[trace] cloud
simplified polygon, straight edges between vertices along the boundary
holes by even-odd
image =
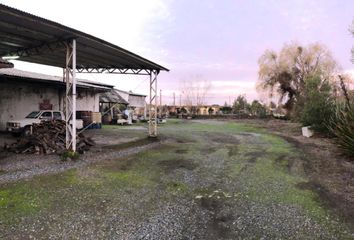
[[[3,4],[46,18],[88,33],[126,48],[131,49],[138,52],[142,52],[147,44],[142,36],[150,25],[169,17],[170,13],[166,1],[160,0],[152,0],[146,1],[132,0],[128,1],[122,0],[96,2],[94,1],[86,1],[80,0],[76,1],[68,0],[55,1],[39,0],[26,1],[16,0],[2,0]]]

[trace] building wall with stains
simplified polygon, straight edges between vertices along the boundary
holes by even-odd
[[[43,86],[43,84],[29,83],[23,83],[19,84],[18,82],[0,82],[0,131],[6,130],[6,122],[10,120],[22,119],[31,112],[39,110],[40,103],[43,103],[44,100],[49,100],[49,102],[52,106],[53,110],[60,110],[62,106],[61,105],[61,98],[60,89],[47,86]]]
[[[77,111],[86,111],[99,112],[99,93],[95,93],[94,91],[90,90],[78,89],[77,92]]]
[[[65,97],[65,90],[62,88],[55,85],[46,84],[31,82],[7,81],[0,81],[0,131],[6,131],[6,122],[11,120],[22,119],[31,112],[40,110],[40,104],[48,105],[49,104],[52,110],[56,110],[63,111],[63,104]],[[88,111],[99,112],[99,94],[94,92],[93,90],[79,89],[77,91],[77,111]]]

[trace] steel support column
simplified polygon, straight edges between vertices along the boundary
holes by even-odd
[[[157,77],[159,73],[159,71],[153,70],[150,73],[150,82],[149,109],[149,137],[157,137],[157,93]]]
[[[66,42],[66,67],[64,73],[64,80],[66,83],[66,95],[64,103],[65,104],[64,111],[65,109],[66,132],[66,148],[76,152],[76,41],[75,39],[70,42]]]

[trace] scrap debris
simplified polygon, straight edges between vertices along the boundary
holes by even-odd
[[[54,153],[61,154],[66,151],[66,125],[65,121],[59,120],[55,120],[51,121],[44,121],[40,123],[32,125],[32,134],[28,136],[23,136],[18,139],[16,143],[10,144],[4,144],[4,149],[11,152],[20,153],[45,154],[49,154]],[[82,153],[88,151],[90,147],[95,145],[95,143],[90,137],[86,137],[81,133],[77,137],[77,152]]]

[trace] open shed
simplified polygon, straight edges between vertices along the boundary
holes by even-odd
[[[65,115],[66,115],[66,147],[76,152],[76,133],[75,120],[72,125],[69,124],[72,119],[76,119],[76,73],[110,73],[127,74],[150,75],[149,124],[149,135],[153,137],[157,136],[157,77],[160,71],[169,71],[164,67],[113,44],[93,36],[63,25],[13,8],[0,4],[0,56],[4,59],[18,59],[24,61],[48,65],[63,68],[63,79],[66,84]]]

